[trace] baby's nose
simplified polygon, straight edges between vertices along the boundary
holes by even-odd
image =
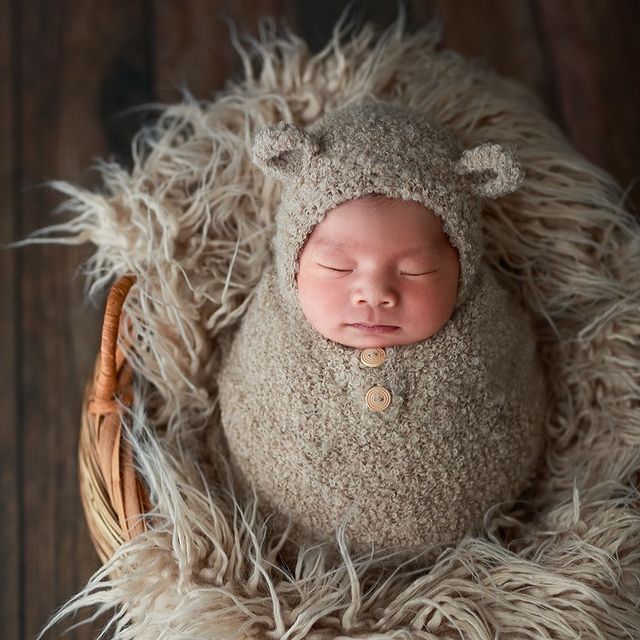
[[[354,290],[352,297],[353,303],[358,306],[369,305],[373,307],[377,306],[392,307],[397,305],[398,301],[398,295],[394,288],[383,283],[369,283]]]

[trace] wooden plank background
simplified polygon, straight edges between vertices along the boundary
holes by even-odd
[[[326,40],[344,5],[343,1],[259,0],[254,2],[143,0],[101,2],[97,0],[0,0],[0,243],[10,242],[52,222],[51,212],[59,201],[42,183],[55,177],[92,187],[97,175],[88,170],[95,157],[114,157],[126,163],[130,137],[141,124],[140,115],[122,115],[125,108],[153,100],[177,101],[177,86],[186,85],[196,97],[206,98],[241,70],[223,17],[231,17],[241,29],[256,34],[260,14],[281,18],[317,50]],[[85,582],[98,565],[84,522],[78,493],[76,454],[81,397],[96,351],[103,300],[91,305],[84,301],[82,279],[75,270],[88,254],[88,248],[34,246],[0,253],[0,570],[0,629],[5,639],[32,639],[53,611]],[[485,58],[497,71],[530,85],[542,96],[553,116],[579,150],[630,188],[631,202],[640,203],[640,186],[633,182],[640,174],[640,84],[637,71],[640,65],[640,3],[635,0],[454,0],[403,0],[413,29],[436,17],[444,21],[444,44],[468,56]],[[385,0],[353,2],[353,11],[384,27],[395,18],[396,4]],[[73,631],[64,638],[94,638],[101,620]]]

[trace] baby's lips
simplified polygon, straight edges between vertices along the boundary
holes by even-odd
[[[396,328],[400,328],[396,325],[393,325],[381,323],[352,323],[351,327],[352,326],[362,326],[370,328],[376,327],[377,328],[391,328],[395,329]]]
[[[357,321],[353,321],[347,324],[355,325],[353,324],[372,326],[380,326],[397,327],[399,326],[392,323],[379,320],[359,320]]]
[[[395,332],[399,327],[395,325],[384,325],[380,324],[376,325],[371,325],[364,323],[354,323],[353,325],[349,325],[360,331],[380,333],[388,333]]]

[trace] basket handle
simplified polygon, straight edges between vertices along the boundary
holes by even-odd
[[[125,275],[118,280],[112,287],[109,293],[106,305],[102,329],[100,349],[100,360],[99,369],[96,377],[94,391],[94,402],[107,407],[111,407],[117,386],[117,373],[116,350],[122,307],[131,287],[135,282],[135,276]]]
[[[121,532],[123,539],[131,539],[145,531],[146,525],[139,517],[150,509],[147,493],[136,473],[130,443],[122,439],[121,409],[119,401],[130,407],[132,400],[133,373],[117,343],[120,325],[124,315],[122,311],[125,300],[136,279],[133,275],[125,275],[113,284],[110,290],[105,308],[100,345],[100,353],[96,367],[92,392],[87,405],[88,412],[94,416],[94,428],[92,436],[95,466],[99,470],[109,502],[117,518],[115,525]]]

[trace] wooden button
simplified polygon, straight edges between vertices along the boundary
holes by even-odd
[[[384,411],[391,403],[391,393],[386,388],[379,386],[374,386],[367,391],[365,398],[368,408],[372,411],[377,412]]]
[[[362,364],[368,367],[377,367],[381,365],[386,359],[386,354],[384,348],[367,348],[362,351],[360,355],[360,360]]]

